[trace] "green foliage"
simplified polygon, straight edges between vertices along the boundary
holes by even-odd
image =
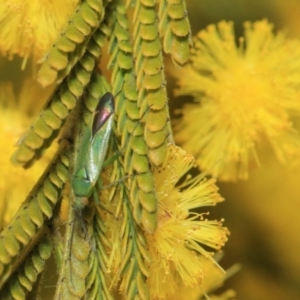
[[[54,158],[52,163],[45,172],[22,205],[14,217],[1,232],[0,255],[0,267],[1,271],[0,282],[0,287],[2,287],[16,269],[22,263],[21,259],[22,255],[26,254],[39,241],[39,237],[47,233],[47,226],[46,222],[52,217],[55,206],[62,199],[62,191],[68,178],[68,159],[67,152]]]
[[[86,0],[79,6],[45,58],[38,76],[39,81],[45,86],[55,82],[58,86],[49,101],[20,141],[13,157],[13,162],[26,168],[31,166],[58,136],[64,145],[64,139],[75,138],[80,134],[74,128],[74,120],[83,119],[86,125],[90,124],[97,103],[104,93],[110,90],[110,85],[99,70],[111,69],[110,81],[116,100],[114,132],[108,157],[118,154],[113,164],[105,173],[110,172],[108,183],[118,181],[111,187],[109,195],[101,192],[101,188],[97,188],[97,195],[93,194],[89,200],[89,205],[79,214],[75,211],[71,196],[64,187],[69,177],[69,163],[72,171],[74,161],[73,148],[60,147],[60,153],[51,166],[45,172],[16,215],[1,233],[0,254],[0,283],[1,291],[23,300],[36,280],[50,254],[44,255],[41,249],[44,241],[53,240],[53,252],[59,275],[54,299],[114,299],[111,289],[119,282],[119,289],[126,299],[150,299],[147,283],[148,271],[146,265],[150,260],[144,232],[153,233],[157,225],[157,197],[152,171],[165,162],[168,143],[172,143],[172,134],[170,128],[163,58],[163,50],[171,55],[176,65],[187,62],[190,32],[184,1],[159,1],[159,12],[155,1],[112,1]],[[104,214],[105,207],[122,223],[119,235],[119,249],[114,248]],[[69,200],[69,211],[63,243],[60,237],[61,225],[56,211],[64,192]],[[110,252],[121,252],[122,260],[110,276],[108,269]],[[104,46],[108,49],[109,61],[102,60],[99,64]],[[35,268],[32,278],[25,272],[31,263]],[[49,231],[49,225],[55,233],[43,238]],[[43,285],[42,280],[36,283]]]

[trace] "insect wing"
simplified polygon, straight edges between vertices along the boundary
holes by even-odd
[[[97,107],[96,107],[92,125],[92,132],[93,136],[96,135],[96,134],[107,121],[109,118],[114,112],[114,97],[110,92],[106,92],[102,97],[98,103]]]
[[[87,154],[87,169],[86,169],[88,176],[90,182],[94,185],[98,178],[101,171],[104,160],[107,152],[108,146],[113,124],[114,104],[114,96],[110,93],[106,93],[101,99],[97,106],[93,120],[92,129],[92,134],[93,134],[88,153]]]

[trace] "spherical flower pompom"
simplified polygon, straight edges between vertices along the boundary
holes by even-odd
[[[182,287],[199,287],[205,278],[210,267],[217,264],[212,257],[212,253],[207,252],[204,246],[217,250],[220,250],[227,240],[228,230],[222,226],[222,221],[211,220],[207,219],[208,213],[199,213],[194,210],[208,206],[213,206],[224,200],[219,194],[214,179],[205,179],[202,174],[195,177],[187,174],[195,164],[194,157],[180,148],[169,144],[168,157],[161,169],[154,171],[154,174],[158,197],[158,227],[154,234],[146,234],[151,258],[150,273],[148,284],[152,299],[171,299]],[[223,273],[219,266],[218,271]]]
[[[300,157],[300,136],[295,126],[294,121],[300,114],[300,41],[286,38],[285,33],[272,34],[273,25],[264,20],[253,23],[245,22],[245,37],[238,39],[240,44],[236,45],[232,22],[221,22],[216,25],[211,25],[205,30],[198,33],[194,40],[194,47],[190,63],[179,73],[177,95],[192,95],[195,103],[186,105],[181,111],[183,118],[175,122],[175,139],[184,146],[187,150],[195,155],[198,163],[202,169],[220,180],[231,181],[248,178],[249,166],[260,164],[259,150],[270,146],[279,160],[283,162],[297,161]]]
[[[24,58],[26,60],[30,56],[38,59],[42,57],[53,42],[66,23],[71,14],[72,14],[79,0],[68,0],[64,1],[56,0],[49,1],[33,0],[2,0],[0,3],[0,22],[1,26],[0,37],[0,53],[3,55],[7,55],[10,59],[16,54]]]

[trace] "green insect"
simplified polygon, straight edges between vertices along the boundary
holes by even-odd
[[[114,109],[114,97],[110,92],[106,92],[101,98],[96,108],[91,128],[88,128],[83,132],[79,147],[79,150],[75,159],[73,175],[71,179],[71,184],[75,199],[75,209],[80,211],[87,205],[88,199],[92,194],[96,183],[101,172],[108,147],[113,125]]]
[[[67,285],[69,290],[72,287],[76,294],[80,289],[76,283],[80,278],[76,272],[78,265],[78,256],[73,254],[78,250],[73,246],[80,241],[81,245],[89,245],[81,248],[81,259],[84,251],[83,249],[87,250],[86,255],[90,252],[87,249],[95,248],[88,233],[88,224],[83,218],[82,212],[87,207],[90,196],[94,195],[95,200],[98,200],[97,193],[95,186],[97,182],[104,164],[104,160],[107,153],[108,147],[113,126],[114,110],[114,97],[110,92],[106,92],[100,99],[94,113],[91,126],[87,126],[83,122],[81,126],[80,137],[77,142],[74,160],[74,169],[71,176],[71,184],[74,200],[70,216],[75,219],[70,222],[66,232],[66,239],[69,244],[69,248],[66,254],[67,261],[70,262],[68,279],[70,278],[71,285]],[[87,262],[81,261],[79,266]]]

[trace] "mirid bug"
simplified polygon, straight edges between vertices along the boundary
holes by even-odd
[[[92,193],[99,176],[102,169],[104,160],[107,152],[113,124],[114,106],[114,97],[110,92],[106,92],[101,98],[95,110],[91,128],[87,128],[82,137],[80,144],[80,150],[77,154],[74,165],[74,172],[71,180],[71,184],[75,199],[75,208],[79,210],[83,209]]]

